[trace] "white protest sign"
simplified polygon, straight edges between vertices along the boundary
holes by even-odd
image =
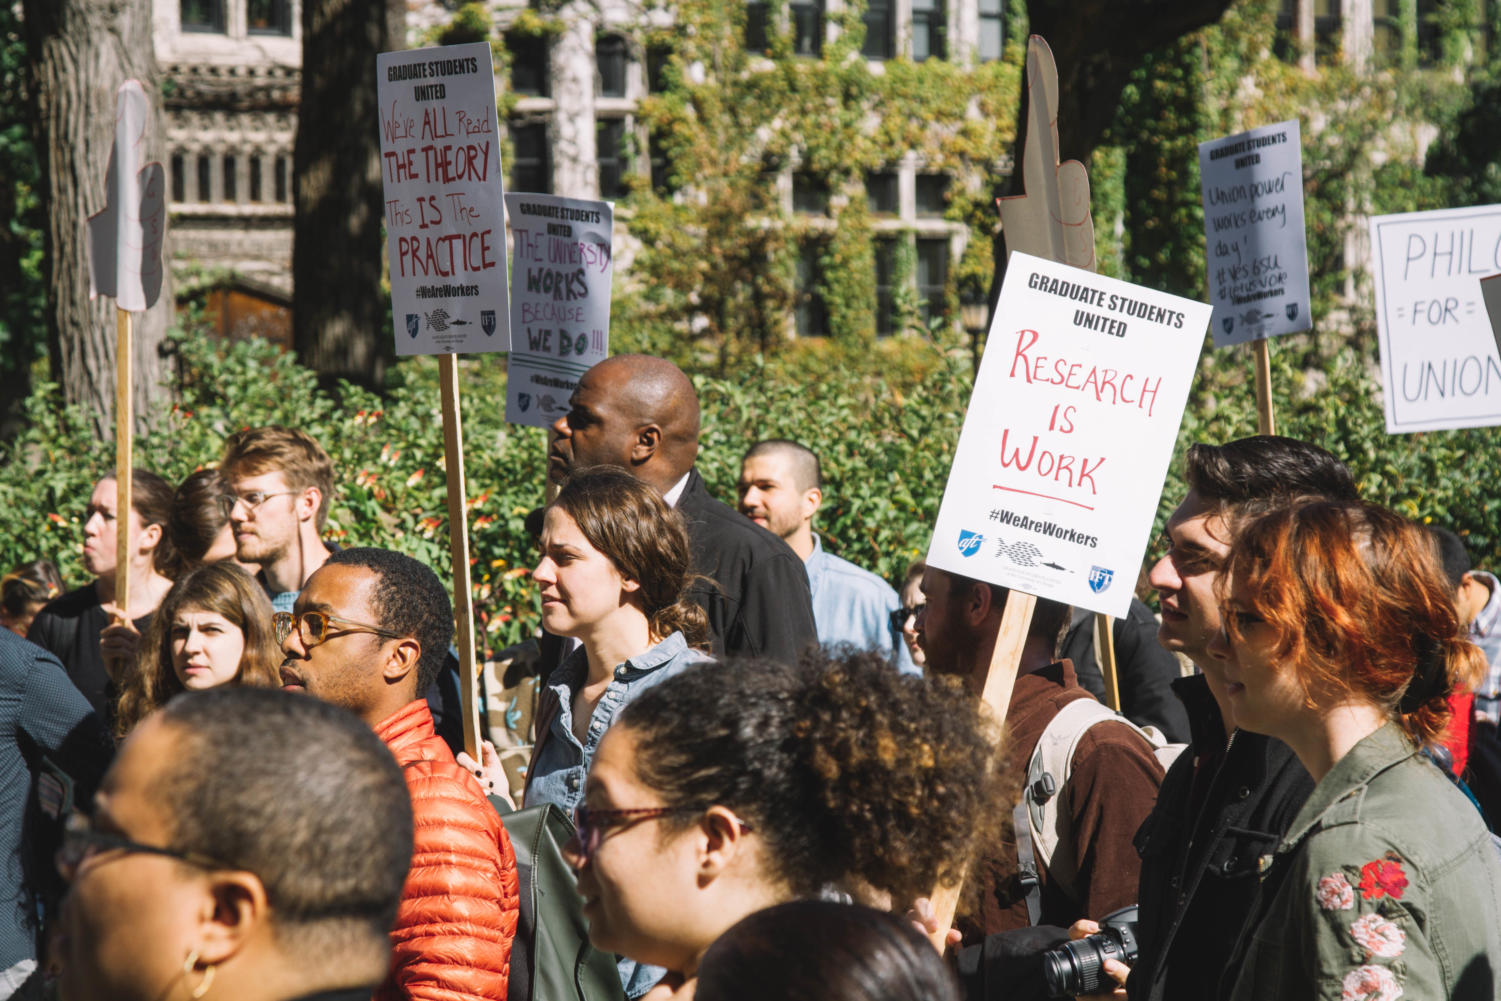
[[[1494,275],[1480,280],[1483,301],[1490,321],[1491,329],[1499,350],[1501,350],[1501,275]]]
[[[1019,253],[1011,257],[931,542],[927,561],[938,568],[1116,616],[1127,613],[1212,308],[1207,305]]]
[[[494,352],[509,350],[505,244],[500,151],[491,50],[487,41],[469,44],[378,54],[377,62],[382,168],[396,350],[399,355]]]
[[[150,103],[140,82],[129,79],[118,88],[114,143],[107,172],[105,209],[89,218],[90,299],[103,295],[115,298],[118,309],[137,312],[153,307],[159,296],[163,279],[162,252],[166,208],[164,167],[157,161],[141,166]]]
[[[610,203],[540,194],[508,193],[505,198],[512,237],[511,351],[508,366],[506,418],[509,422],[547,428],[567,411],[569,398],[583,373],[608,356],[612,263],[613,212]]]
[[[1210,300],[1214,308],[1214,344],[1221,347],[1310,329],[1311,318],[1302,178],[1300,123],[1295,119],[1199,144]]]
[[[1373,217],[1370,221],[1377,325],[1387,432],[1400,433],[1501,424],[1501,358],[1482,303],[1480,278],[1501,271],[1501,205]]]

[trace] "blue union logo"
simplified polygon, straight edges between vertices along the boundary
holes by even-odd
[[[408,313],[405,317],[405,322],[407,331],[412,338],[417,338],[420,327],[420,316],[416,313]]]
[[[1092,566],[1088,576],[1088,582],[1091,590],[1097,593],[1101,593],[1107,589],[1113,581],[1114,571],[1098,566]]]
[[[984,540],[984,535],[972,531],[960,530],[958,544],[959,553],[964,557],[970,557],[978,553]]]

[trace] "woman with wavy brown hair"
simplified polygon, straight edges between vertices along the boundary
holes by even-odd
[[[1422,751],[1440,740],[1449,719],[1448,693],[1471,686],[1485,665],[1479,650],[1464,639],[1452,597],[1427,531],[1384,508],[1356,502],[1311,502],[1269,512],[1240,527],[1227,560],[1221,634],[1209,649],[1221,661],[1236,726],[1286,741],[1318,784],[1279,843],[1265,845],[1260,891],[1222,984],[1221,995],[1233,999],[1379,999],[1412,998],[1495,999],[1501,986],[1501,863],[1478,810]]]
[[[576,869],[592,944],[668,971],[648,997],[691,996],[701,958],[719,936],[749,914],[787,901],[835,894],[898,910],[961,876],[977,845],[993,844],[1003,811],[995,742],[977,701],[953,683],[897,674],[880,654],[866,651],[835,656],[813,649],[796,666],[750,660],[696,667],[662,683],[627,706],[597,749],[568,857]]]
[[[282,653],[275,639],[272,608],[261,587],[240,567],[228,562],[203,565],[174,583],[153,619],[133,669],[122,680],[115,718],[116,735],[122,737],[147,715],[182,691],[197,691],[230,683],[277,687]]]

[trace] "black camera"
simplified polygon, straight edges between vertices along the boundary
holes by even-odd
[[[1104,960],[1114,959],[1130,965],[1138,958],[1139,950],[1136,936],[1137,907],[1133,905],[1113,912],[1102,919],[1100,932],[1070,942],[1041,954],[1043,976],[1049,996],[1057,998],[1097,993],[1103,989],[1113,989],[1115,983],[1104,971]]]

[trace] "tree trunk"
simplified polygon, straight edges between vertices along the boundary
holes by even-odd
[[[380,169],[375,57],[390,44],[386,4],[341,0],[304,0],[302,9],[303,51],[301,98],[294,154],[295,230],[293,256],[294,299],[293,339],[300,360],[329,381],[339,377],[378,390],[394,345],[388,299],[381,289],[383,196]]]
[[[105,441],[113,436],[116,330],[114,300],[102,297],[90,302],[86,220],[104,207],[107,168],[114,139],[117,87],[131,77],[141,82],[151,102],[144,160],[164,160],[160,84],[151,37],[151,0],[22,0],[22,18],[35,98],[33,129],[41,166],[49,355],[53,378],[62,385],[66,402],[84,406],[93,416],[96,436]],[[156,306],[134,317],[134,408],[139,423],[168,391],[162,383],[166,370],[160,349],[172,316],[173,305],[169,270]]]

